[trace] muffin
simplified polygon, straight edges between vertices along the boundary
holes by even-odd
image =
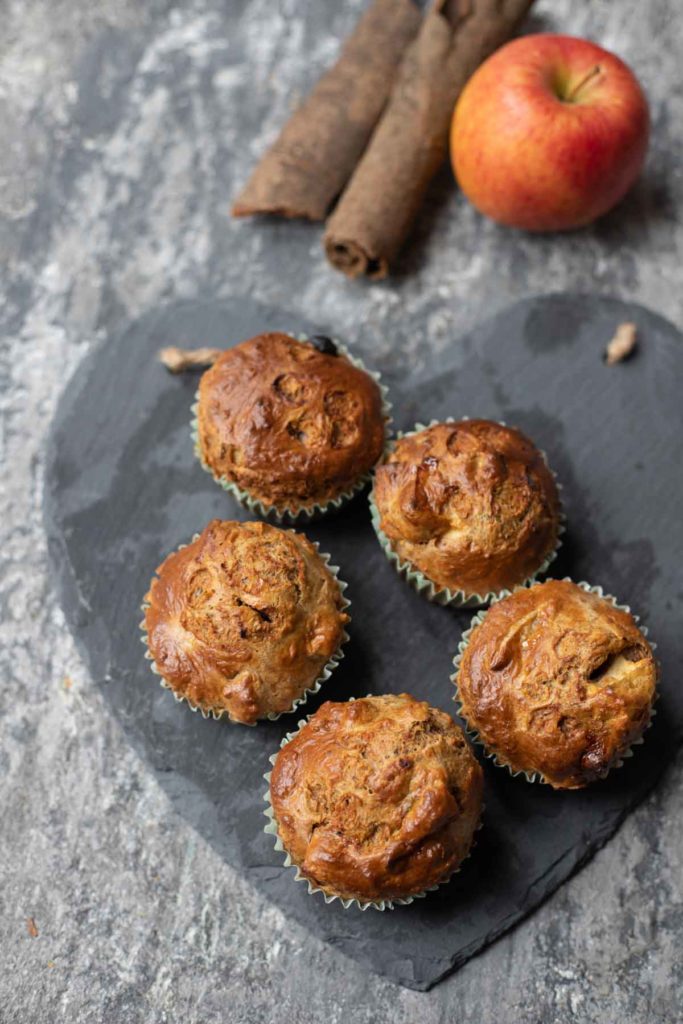
[[[283,847],[313,891],[321,889],[326,896],[384,907],[395,901],[405,902],[446,880],[468,855],[479,822],[482,803],[483,773],[458,725],[446,714],[406,695],[372,696],[345,703],[325,703],[277,753],[270,779],[270,797],[274,829]]]
[[[400,438],[385,461],[376,470],[372,497],[373,523],[386,554],[417,589],[442,603],[482,603],[504,590],[511,589],[546,569],[559,544],[562,521],[557,485],[542,453],[519,431],[488,420],[465,420],[458,422],[435,423]]]
[[[651,647],[632,615],[598,590],[566,580],[552,580],[517,591],[493,605],[463,639],[456,682],[463,717],[492,756],[514,773],[523,772],[558,789],[578,789],[604,776],[626,755],[648,726],[655,697],[657,666]]]
[[[301,703],[312,689],[317,689],[341,657],[340,646],[347,638],[344,627],[348,620],[343,588],[325,559],[304,536],[260,522],[242,523],[215,519],[188,545],[168,556],[157,571],[145,598],[143,627],[151,658],[165,685],[195,709],[246,724],[254,724],[258,719],[275,717]]]
[[[389,417],[380,384],[330,338],[317,337],[305,342],[283,333],[264,333],[224,352],[201,378],[196,409],[196,451],[204,467],[241,501],[262,514],[273,513],[276,517],[308,515],[335,507],[367,483],[369,472],[383,454]]]

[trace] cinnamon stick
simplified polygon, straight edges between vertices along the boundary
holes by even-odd
[[[364,154],[327,225],[324,240],[325,251],[332,265],[352,278],[364,274],[373,279],[385,277],[413,223],[428,186],[447,153],[450,122],[455,103],[466,82],[478,65],[513,34],[533,4],[533,0],[435,0],[417,37],[405,53],[389,102]]]
[[[286,124],[278,138],[259,163],[232,206],[233,217],[267,214],[323,220],[331,204],[345,186],[363,151],[386,103],[397,68],[408,45],[418,31],[422,16],[414,0],[374,0],[347,41],[337,62],[319,81],[309,96]]]

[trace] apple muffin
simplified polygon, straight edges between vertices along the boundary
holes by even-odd
[[[242,523],[215,519],[190,544],[170,554],[160,566],[145,598],[143,627],[151,659],[166,686],[197,710],[247,724],[291,710],[327,676],[338,660],[348,618],[342,586],[314,545],[303,535],[260,522]]]
[[[385,461],[376,468],[372,498],[374,525],[386,554],[419,590],[428,586],[430,597],[453,603],[481,603],[505,589],[513,589],[547,567],[558,546],[562,519],[557,485],[542,453],[519,431],[488,420],[476,419],[432,424],[400,438]]]
[[[631,614],[589,587],[566,580],[552,580],[521,589],[491,606],[465,641],[456,678],[457,693],[467,725],[475,730],[488,753],[514,773],[523,772],[558,789],[578,789],[604,776],[624,757],[648,725],[655,696],[658,671],[652,648]]]
[[[303,342],[283,333],[264,333],[225,351],[201,378],[196,409],[197,453],[204,467],[240,500],[263,513],[295,516],[336,507],[367,482],[369,473],[384,451],[389,415],[378,380],[350,359],[345,349],[327,337],[315,337]]]
[[[403,901],[443,882],[457,869],[470,850],[482,807],[483,773],[462,732],[450,716],[409,695],[372,696],[344,703],[325,703],[276,754],[270,780],[270,803],[278,838],[303,877],[328,896],[384,906],[394,900]]]

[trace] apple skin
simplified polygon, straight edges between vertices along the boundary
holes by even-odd
[[[645,158],[649,134],[649,112],[646,98],[634,74],[617,56],[586,40],[554,34],[537,34],[513,40],[494,53],[470,78],[455,108],[451,130],[451,162],[461,190],[479,211],[503,224],[536,232],[566,230],[589,224],[617,204],[637,178]]]

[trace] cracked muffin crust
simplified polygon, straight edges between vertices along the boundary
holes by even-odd
[[[260,718],[290,710],[294,701],[313,685],[344,640],[344,626],[348,619],[340,586],[313,545],[303,535],[262,523],[213,520],[192,543],[166,557],[150,585],[144,622],[149,650],[158,670],[174,693],[205,712],[224,713],[236,721],[251,725]]]
[[[419,893],[449,878],[468,854],[481,813],[483,773],[460,728],[447,714],[405,694],[369,697],[346,703],[325,703],[277,754],[270,782],[271,805],[282,844],[303,875],[327,893],[364,902],[402,898]]]
[[[375,380],[337,351],[330,339],[320,339],[318,347],[281,333],[264,333],[225,351],[201,377],[197,413],[199,454],[216,479],[228,479],[257,500],[282,512],[323,505],[352,489],[380,458],[385,444],[385,419],[380,388]]]
[[[555,789],[576,789],[605,776],[642,734],[649,722],[656,689],[657,665],[649,643],[630,614],[613,606],[609,601],[569,581],[550,580],[519,591],[493,605],[472,632],[462,657],[456,683],[464,717],[492,755],[512,770],[538,774]]]
[[[466,596],[485,595],[518,585],[534,574],[557,547],[560,525],[560,504],[556,483],[541,452],[519,431],[485,419],[435,424],[399,439],[390,455],[375,471],[374,496],[381,528],[396,555],[426,576],[440,590],[460,591]]]

